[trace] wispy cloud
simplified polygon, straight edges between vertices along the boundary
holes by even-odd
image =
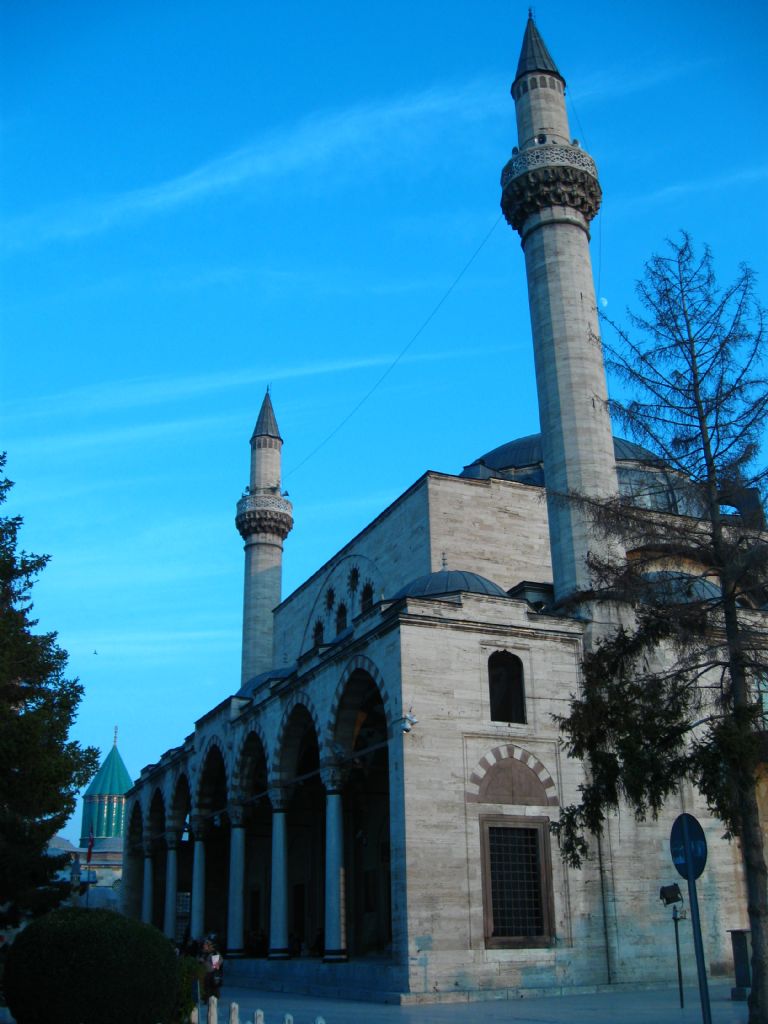
[[[671,81],[700,74],[713,65],[711,61],[665,61],[654,64],[652,60],[645,62],[638,62],[630,68],[625,65],[593,71],[573,77],[577,84],[568,90],[569,97],[578,103],[614,101],[618,98],[650,91]]]
[[[174,377],[145,377],[111,381],[37,398],[33,407],[26,399],[22,402],[6,402],[7,419],[15,426],[61,414],[85,416],[106,411],[127,410],[188,400],[217,393],[287,380],[334,375],[389,366],[395,358],[394,352],[363,357],[309,362],[293,365],[279,365],[239,368],[215,373]],[[157,435],[157,431],[173,435],[192,426],[222,426],[232,421],[233,416],[186,419],[119,428],[100,434],[104,442],[127,441],[142,441]],[[499,352],[497,347],[483,352],[474,347],[406,355],[401,362],[407,364],[449,360]],[[76,446],[90,443],[88,433],[75,433],[50,440]]]
[[[669,185],[655,191],[644,194],[640,193],[625,199],[622,205],[627,209],[652,204],[674,201],[701,193],[721,191],[726,188],[768,180],[768,165],[763,165],[696,180],[689,180]]]
[[[34,212],[6,223],[4,230],[6,249],[34,249],[49,243],[71,241],[164,214],[216,197],[300,172],[318,174],[334,167],[348,177],[351,165],[367,164],[376,166],[402,160],[404,135],[412,152],[446,129],[446,125],[479,120],[495,115],[496,99],[489,80],[478,80],[460,87],[432,88],[419,93],[382,102],[357,105],[341,111],[313,113],[291,126],[225,155],[219,156],[181,175],[153,185]]]
[[[146,444],[168,438],[190,435],[205,431],[209,434],[216,429],[222,429],[241,422],[241,416],[234,414],[224,414],[215,416],[190,417],[147,423],[140,423],[106,429],[66,433],[58,433],[36,438],[12,437],[8,440],[8,446],[16,453],[27,457],[48,449],[51,454],[126,444]]]

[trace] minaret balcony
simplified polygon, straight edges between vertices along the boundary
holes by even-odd
[[[589,223],[599,210],[602,196],[594,160],[576,145],[567,146],[545,143],[527,148],[513,155],[502,171],[502,209],[507,220],[519,232],[529,215],[554,206],[567,206],[580,212]]]
[[[258,533],[273,533],[284,539],[293,527],[292,504],[280,495],[252,493],[243,496],[237,503],[236,526],[243,537]]]

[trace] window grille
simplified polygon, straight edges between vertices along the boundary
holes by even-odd
[[[489,851],[493,924],[493,937],[523,937],[538,936],[543,933],[543,913],[538,832],[533,828],[516,828],[490,827],[489,832]]]
[[[554,940],[551,867],[548,828],[550,819],[543,817],[512,818],[505,815],[480,818],[482,855],[485,934],[485,945],[490,948],[548,947]]]

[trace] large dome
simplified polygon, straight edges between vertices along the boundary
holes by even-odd
[[[443,569],[414,579],[394,595],[393,600],[409,597],[437,597],[449,594],[464,592],[500,597],[507,597],[506,592],[494,582],[476,573],[465,571]]]
[[[700,511],[694,492],[681,475],[668,469],[659,458],[639,444],[614,436],[614,449],[620,493],[629,499],[636,506],[689,515],[699,515]],[[541,434],[533,434],[506,443],[479,457],[462,471],[461,477],[482,480],[499,478],[531,486],[543,487],[545,483]]]
[[[510,441],[477,458],[463,470],[461,476],[481,479],[500,474],[510,474],[510,478],[518,478],[523,482],[543,484],[543,458],[542,437],[540,433],[530,435]],[[659,465],[658,458],[641,446],[625,439],[613,436],[616,462],[632,462]]]

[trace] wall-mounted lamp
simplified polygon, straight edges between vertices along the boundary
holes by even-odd
[[[404,733],[409,733],[414,725],[418,723],[418,719],[413,712],[412,704],[408,710],[408,712],[403,715],[401,722],[402,729]]]
[[[659,897],[665,906],[683,902],[683,898],[678,884],[673,884],[661,887]]]

